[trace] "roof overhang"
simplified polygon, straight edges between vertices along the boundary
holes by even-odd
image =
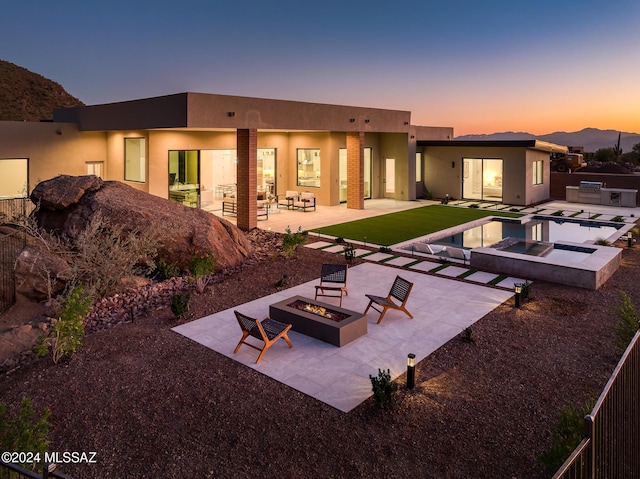
[[[417,141],[417,146],[426,147],[482,147],[515,148],[523,148],[543,151],[551,153],[564,153],[568,152],[568,147],[566,146],[533,139],[535,140],[449,140],[421,140]]]

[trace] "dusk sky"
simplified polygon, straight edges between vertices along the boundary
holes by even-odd
[[[456,135],[522,130],[535,134],[578,130],[589,127],[640,133],[640,2],[636,0],[539,0],[529,1],[507,0],[430,0],[397,2],[372,0],[272,1],[145,1],[5,0],[0,3],[0,58],[50,78],[87,104],[107,103],[190,91],[404,110],[412,111],[412,124],[453,127]]]

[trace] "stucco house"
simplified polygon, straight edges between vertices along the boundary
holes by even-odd
[[[410,201],[424,196],[425,189],[437,197],[448,195],[523,204],[534,203],[549,198],[549,152],[561,147],[541,142],[498,142],[489,146],[452,141],[454,128],[411,125],[411,112],[405,111],[197,93],[181,93],[160,97],[56,110],[52,122],[0,122],[0,198],[26,196],[37,182],[61,174],[81,175],[96,174],[104,179],[122,181],[137,189],[191,206],[211,210],[220,209],[224,198],[234,197],[238,226],[249,230],[257,225],[257,198],[269,200],[293,190],[312,193],[318,205],[346,204],[348,208],[364,209],[367,198],[391,198]]]

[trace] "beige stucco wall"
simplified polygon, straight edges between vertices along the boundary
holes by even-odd
[[[46,122],[4,122],[0,123],[0,158],[27,158],[29,162],[29,191],[33,190],[36,184],[42,180],[49,179],[61,174],[78,175],[87,175],[87,162],[105,162],[106,170],[107,151],[104,133],[99,132],[83,133],[79,132],[75,124]]]
[[[381,167],[380,177],[384,179],[384,164],[386,160],[391,158],[395,159],[395,194],[394,198],[400,200],[415,200],[415,145],[411,160],[409,157],[409,144],[407,134],[380,133],[380,145]],[[384,182],[380,181],[378,187],[380,196],[384,197]]]
[[[549,153],[543,151],[533,150],[522,147],[483,147],[479,146],[457,147],[432,146],[422,148],[424,157],[424,182],[429,192],[433,194],[433,198],[443,198],[447,193],[453,198],[462,198],[462,178],[463,158],[503,159],[503,203],[517,205],[527,205],[536,203],[549,198]],[[532,186],[532,172],[533,162],[539,159],[545,160],[545,166],[544,181],[542,185]],[[455,161],[455,167],[451,166]]]

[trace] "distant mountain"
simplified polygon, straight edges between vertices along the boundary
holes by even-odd
[[[599,149],[604,148],[610,148],[617,144],[618,134],[621,133],[621,139],[620,143],[623,153],[627,153],[631,151],[634,145],[640,143],[640,134],[636,133],[619,132],[614,130],[602,130],[594,128],[586,128],[576,132],[556,132],[539,136],[524,132],[504,132],[491,134],[469,135],[460,136],[455,138],[457,140],[504,140],[537,139],[567,146],[583,146],[586,152],[594,152]]]
[[[84,105],[81,101],[71,95],[59,84],[40,75],[9,62],[0,60],[0,120],[11,121],[30,121],[51,120],[53,116],[53,109],[80,106]]]

